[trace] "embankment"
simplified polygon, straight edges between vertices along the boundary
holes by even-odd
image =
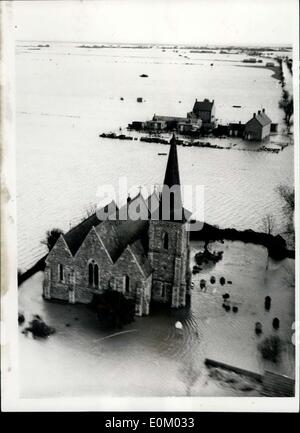
[[[295,258],[295,251],[287,249],[285,240],[280,235],[274,236],[273,235],[255,231],[250,229],[244,230],[239,230],[232,228],[227,228],[223,229],[206,223],[204,223],[202,230],[190,232],[190,240],[196,240],[213,241],[224,240],[241,241],[247,243],[251,243],[264,246],[268,249],[270,257],[276,260],[281,260],[285,258]]]

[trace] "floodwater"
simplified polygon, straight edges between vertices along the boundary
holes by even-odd
[[[87,208],[98,202],[97,189],[104,184],[118,185],[119,176],[126,176],[128,188],[134,185],[148,186],[162,183],[167,159],[157,153],[168,150],[164,145],[103,139],[99,138],[99,133],[126,127],[132,120],[147,120],[155,114],[184,115],[191,110],[195,99],[209,98],[215,100],[217,117],[220,122],[246,120],[250,118],[253,112],[264,107],[273,121],[282,124],[283,113],[278,107],[281,89],[270,70],[241,66],[244,55],[199,54],[181,50],[177,53],[170,50],[163,52],[160,48],[144,49],[79,49],[76,44],[51,43],[49,48],[31,50],[28,44],[20,44],[16,50],[17,162],[18,245],[19,268],[26,269],[46,252],[41,242],[47,230],[56,227],[66,230],[81,220]],[[293,145],[278,153],[192,148],[178,148],[181,180],[182,185],[204,185],[204,196],[202,207],[205,221],[225,227],[261,229],[265,213],[272,213],[276,219],[276,232],[284,232],[282,202],[275,189],[280,184],[293,185]],[[136,103],[137,96],[143,97],[147,102]],[[139,78],[142,73],[148,74],[149,78]],[[240,110],[232,105],[242,105]]]
[[[183,116],[192,109],[195,98],[215,99],[216,115],[220,122],[249,120],[253,112],[264,107],[271,119],[283,128],[283,115],[277,106],[282,90],[268,69],[241,67],[243,55],[231,55],[190,53],[186,50],[136,49],[83,49],[74,44],[50,43],[51,47],[33,50],[21,42],[16,52],[18,262],[20,268],[26,269],[45,253],[42,241],[47,230],[57,227],[67,230],[84,216],[87,208],[97,203],[97,188],[104,184],[118,186],[119,176],[127,176],[128,187],[141,185],[145,187],[162,183],[167,159],[157,153],[169,150],[166,146],[135,141],[129,142],[99,138],[99,134],[124,128],[133,120],[147,120],[155,114]],[[261,247],[228,242],[214,247],[224,249],[224,259],[211,269],[204,270],[194,277],[195,286],[190,309],[167,312],[154,310],[149,317],[139,318],[124,330],[130,332],[102,340],[107,334],[100,330],[95,317],[82,306],[66,306],[43,302],[42,297],[42,274],[37,274],[20,288],[20,306],[29,321],[32,314],[39,314],[58,331],[46,341],[37,341],[20,333],[22,395],[26,397],[88,395],[246,395],[239,387],[234,389],[210,378],[203,362],[206,356],[262,373],[266,367],[292,376],[294,368],[293,347],[290,342],[294,317],[293,261],[286,260],[265,270],[266,250]],[[276,233],[284,232],[284,218],[281,201],[275,189],[281,184],[293,185],[293,145],[278,153],[178,147],[181,185],[204,185],[203,213],[206,222],[224,227],[262,229],[262,217],[270,212],[276,219]],[[258,320],[264,324],[264,336],[272,334],[271,320],[275,314],[281,319],[280,333],[285,345],[280,364],[268,366],[263,363],[257,350],[258,340],[254,333],[254,323]],[[211,275],[232,280],[232,285],[208,285],[206,293],[199,290],[199,278],[209,279]],[[225,290],[239,309],[238,313],[226,313],[222,306],[222,295]],[[272,312],[264,312],[263,299],[268,294],[273,298]],[[183,323],[182,333],[173,326],[178,319]],[[194,253],[202,245],[193,243],[192,265]],[[137,104],[136,97],[143,97],[145,102]],[[139,78],[142,73],[148,74],[149,78]],[[242,105],[239,110],[232,105]]]
[[[27,324],[34,314],[38,314],[51,326],[56,327],[56,333],[45,341],[35,340],[30,335],[24,336],[20,331],[20,370],[21,396],[25,398],[85,396],[107,395],[112,396],[256,396],[260,394],[253,384],[245,391],[245,382],[239,378],[234,385],[212,378],[204,364],[205,358],[210,358],[262,374],[266,369],[294,377],[294,347],[292,343],[294,312],[294,261],[289,259],[276,263],[271,260],[266,272],[266,248],[249,244],[224,242],[211,244],[209,248],[223,251],[223,259],[214,266],[206,268],[193,277],[194,286],[190,307],[178,310],[151,309],[150,316],[139,318],[121,331],[104,331],[100,329],[95,314],[87,310],[86,306],[57,304],[43,301],[41,294],[43,273],[37,274],[20,287],[19,307],[25,314]],[[282,341],[282,353],[277,364],[262,359],[257,347],[265,337],[278,334]],[[231,311],[226,313],[222,306],[224,292],[229,294]],[[195,264],[193,254],[204,246],[200,243],[192,242],[191,266]],[[270,312],[264,309],[264,296],[271,296],[272,303]],[[254,330],[256,321],[262,322],[263,334],[257,337]],[[280,318],[280,329],[275,332],[271,326],[274,316]],[[201,292],[199,280],[206,279],[206,290]],[[180,320],[184,329],[175,329],[175,323]],[[222,275],[227,282],[223,285],[219,284]],[[210,281],[211,275],[217,279],[213,285]],[[236,314],[232,310],[233,305],[239,307]]]

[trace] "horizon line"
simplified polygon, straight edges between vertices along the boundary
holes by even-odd
[[[292,48],[294,44],[290,42],[282,43],[251,43],[241,43],[239,44],[227,42],[229,43],[180,43],[170,42],[166,43],[162,42],[116,42],[102,41],[80,40],[76,41],[72,40],[60,40],[38,39],[16,39],[15,42],[41,42],[64,43],[83,43],[96,44],[119,45],[128,45],[163,46],[161,45],[173,47],[177,46],[186,47],[192,46],[195,47],[226,47],[277,47],[286,48],[284,47]]]

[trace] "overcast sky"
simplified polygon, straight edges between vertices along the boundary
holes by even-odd
[[[142,43],[215,44],[290,44],[294,41],[295,21],[297,14],[297,0],[136,0],[103,0],[49,1],[16,1],[12,2],[14,22],[13,26],[17,40],[66,41],[74,41]]]

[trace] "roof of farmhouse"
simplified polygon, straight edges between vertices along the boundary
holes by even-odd
[[[257,114],[255,113],[254,113],[252,118],[246,123],[248,123],[254,119],[256,119],[261,126],[263,127],[267,125],[272,123],[270,118],[266,115],[264,108],[261,112],[260,109]]]

